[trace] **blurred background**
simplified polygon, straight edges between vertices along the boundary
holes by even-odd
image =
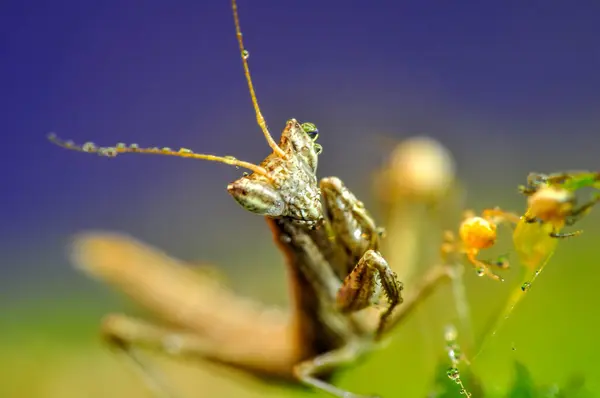
[[[190,263],[217,264],[238,292],[283,307],[288,298],[283,263],[262,218],[245,212],[228,196],[225,187],[242,172],[226,165],[171,158],[132,155],[109,159],[67,151],[50,144],[44,136],[52,130],[63,138],[106,145],[122,142],[151,146],[181,147],[258,162],[270,153],[255,120],[243,74],[228,1],[77,2],[72,0],[20,2],[7,0],[0,7],[0,83],[4,153],[0,160],[0,307],[0,397],[145,397],[142,383],[97,341],[101,315],[119,310],[135,312],[134,306],[114,291],[78,273],[68,262],[66,247],[72,234],[91,229],[124,232]],[[316,123],[321,133],[320,176],[337,175],[378,215],[372,180],[397,141],[421,133],[441,141],[453,153],[469,206],[477,210],[496,205],[522,212],[525,203],[515,190],[530,171],[550,172],[568,169],[597,169],[600,122],[599,2],[571,2],[397,2],[239,1],[240,17],[259,101],[273,134],[278,135],[288,118]],[[515,361],[525,364],[537,385],[564,385],[575,375],[582,375],[592,396],[600,396],[600,346],[597,340],[600,277],[597,252],[599,214],[593,213],[579,225],[586,234],[563,243],[535,287],[498,334],[498,342],[473,364],[489,396],[503,396],[514,377]],[[432,388],[434,359],[444,357],[442,320],[424,334],[416,318],[397,330],[388,346],[339,378],[341,386],[388,396],[423,396]],[[189,384],[207,396],[309,396],[302,391],[262,383],[241,374],[206,365],[169,363],[175,384]],[[466,281],[476,334],[497,311],[508,290],[467,272]]]

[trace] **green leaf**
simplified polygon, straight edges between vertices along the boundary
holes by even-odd
[[[512,386],[509,390],[508,397],[531,398],[536,398],[537,394],[536,393],[535,385],[531,376],[529,372],[525,366],[519,362],[515,362],[515,379]]]
[[[577,375],[573,376],[565,386],[561,388],[555,384],[551,386],[536,386],[530,373],[526,366],[519,362],[515,362],[515,379],[507,397],[514,398],[592,398],[592,394],[585,388],[585,382],[582,376]]]

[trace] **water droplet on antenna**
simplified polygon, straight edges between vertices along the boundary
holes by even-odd
[[[82,149],[85,152],[92,152],[96,150],[96,147],[94,143],[90,142],[87,142],[83,144]]]
[[[450,367],[447,372],[447,376],[452,380],[455,381],[459,379],[460,379],[460,373],[458,369],[454,367]]]
[[[100,148],[100,151],[99,149],[98,153],[100,156],[113,157],[117,156],[117,149],[113,147],[108,147],[104,148]]]

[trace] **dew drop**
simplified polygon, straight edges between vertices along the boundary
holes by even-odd
[[[458,348],[455,348],[450,350],[449,351],[448,353],[450,358],[453,362],[457,362],[461,361],[462,357],[462,353],[461,352]]]
[[[242,53],[242,57],[245,61],[246,60],[248,59],[250,55],[249,51],[245,50],[243,50]]]
[[[524,292],[528,291],[531,286],[531,282],[526,282],[522,284],[521,289]]]
[[[171,152],[172,150],[171,148],[167,147],[163,147],[162,150],[164,152]]]
[[[96,150],[96,147],[94,143],[90,142],[87,142],[82,145],[82,150],[85,152],[92,152]]]
[[[139,149],[139,145],[135,143],[131,143],[133,144],[130,144],[129,148],[133,151],[135,151]]]
[[[108,147],[106,148],[101,148],[98,152],[99,155],[109,157],[113,157],[117,156],[117,149],[113,147]]]
[[[180,148],[178,152],[184,154],[191,154],[193,153],[192,150],[191,150],[187,148]]]
[[[234,156],[228,155],[223,157],[225,159],[230,162],[232,162],[229,164],[235,165],[236,169],[238,169],[240,168],[239,165],[235,164],[237,161],[237,160]]]
[[[119,149],[123,149],[127,148],[127,145],[124,143],[120,142],[116,144],[116,148]]]
[[[452,380],[456,381],[460,379],[460,373],[458,369],[454,367],[450,367],[447,372],[447,376]]]
[[[450,343],[454,342],[457,338],[457,333],[458,335],[456,328],[452,325],[450,325],[445,328],[444,338],[445,337],[446,342]]]
[[[483,268],[478,268],[476,272],[478,276],[483,276],[485,273],[485,269]]]

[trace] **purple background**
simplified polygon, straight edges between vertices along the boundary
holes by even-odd
[[[114,1],[37,1],[29,2],[3,1],[0,25],[0,83],[4,153],[0,159],[2,194],[0,233],[0,287],[24,299],[32,296],[32,286],[69,287],[61,293],[67,295],[89,285],[69,268],[63,249],[70,235],[88,227],[125,231],[183,258],[249,266],[279,260],[262,219],[244,212],[227,194],[224,187],[242,172],[228,166],[170,158],[134,155],[108,159],[63,150],[48,143],[44,135],[52,130],[64,138],[110,145],[120,141],[148,146],[188,147],[203,152],[234,155],[245,160],[258,162],[269,152],[255,121],[241,68],[228,1]],[[381,164],[393,140],[424,132],[443,141],[457,156],[459,171],[481,207],[516,202],[514,188],[528,172],[597,167],[600,93],[599,3],[595,1],[565,2],[395,2],[240,1],[240,16],[259,100],[272,132],[277,136],[288,117],[318,124],[324,149],[320,175],[338,175],[369,204],[371,173]],[[254,245],[266,251],[249,256]],[[225,250],[234,241],[238,250]],[[501,199],[490,192],[506,194]]]
[[[228,195],[224,187],[243,172],[225,165],[156,156],[126,155],[112,160],[69,151],[51,145],[44,136],[52,130],[65,139],[108,145],[123,141],[148,146],[181,147],[258,162],[270,152],[255,121],[243,75],[228,1],[5,1],[0,5],[0,103],[4,153],[0,158],[0,303],[19,310],[2,317],[2,323],[15,323],[14,335],[37,334],[39,347],[50,347],[50,323],[56,327],[58,339],[95,341],[100,316],[113,308],[108,290],[74,271],[68,264],[65,248],[70,235],[91,228],[126,232],[185,260],[220,263],[230,275],[236,290],[273,302],[285,302],[284,267],[261,217],[244,212]],[[276,139],[287,118],[313,122],[319,126],[324,153],[320,161],[320,176],[337,175],[376,213],[376,203],[371,193],[372,176],[396,141],[415,134],[428,134],[442,141],[455,154],[460,175],[469,190],[469,205],[478,209],[497,205],[520,210],[524,204],[515,189],[530,171],[549,172],[566,169],[597,169],[600,122],[600,3],[596,1],[563,2],[331,1],[240,1],[240,16],[259,102]],[[562,248],[536,293],[531,293],[503,338],[515,340],[519,351],[506,350],[483,365],[496,388],[511,376],[509,356],[526,357],[538,381],[564,380],[573,371],[586,370],[586,378],[600,392],[597,340],[598,321],[580,310],[600,306],[594,292],[600,282],[595,258],[598,228]],[[368,378],[386,380],[391,392],[402,372],[387,362],[411,358],[414,378],[428,365],[417,341],[398,338],[398,350],[379,353],[388,356]],[[471,304],[487,316],[498,304],[488,285],[470,274],[482,296]],[[78,307],[77,316],[58,317],[56,311],[61,306]],[[598,218],[596,212],[581,227],[591,231]],[[14,373],[21,369],[8,359],[5,366]],[[83,333],[74,327],[78,321],[90,325]],[[432,329],[429,340],[443,344]],[[121,376],[121,370],[108,361],[110,369]],[[28,304],[35,312],[17,312]],[[569,319],[557,330],[556,319]],[[27,358],[19,352],[12,358]]]

